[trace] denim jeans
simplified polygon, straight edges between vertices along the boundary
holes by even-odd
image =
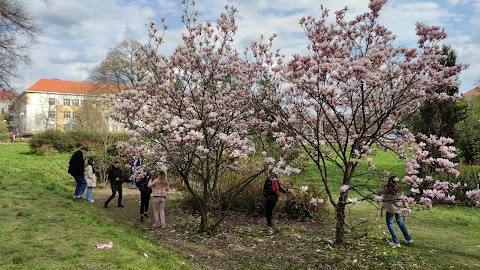
[[[136,181],[135,174],[132,174],[131,179],[132,188],[135,187]]]
[[[87,181],[85,180],[84,176],[74,176],[76,183],[76,187],[74,193],[74,197],[78,197],[77,198],[82,196],[84,192],[87,185]]]
[[[410,235],[409,234],[408,230],[403,222],[403,220],[402,215],[401,215],[397,213],[391,213],[387,212],[386,215],[386,221],[387,227],[392,237],[392,241],[397,244],[401,243],[400,242],[398,238],[395,230],[393,226],[393,216],[395,216],[396,222],[398,225],[403,235],[408,242],[412,239]]]
[[[90,202],[91,201],[93,200],[93,187],[87,187],[86,200]]]

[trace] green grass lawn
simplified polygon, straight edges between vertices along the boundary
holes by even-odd
[[[193,249],[195,245],[206,251],[201,260],[195,260],[175,245],[167,246],[167,233],[154,235],[139,224],[137,218],[137,206],[133,207],[134,197],[126,197],[126,209],[117,209],[114,200],[107,210],[101,207],[108,190],[97,188],[94,193],[95,203],[71,200],[75,181],[66,172],[70,154],[43,156],[30,154],[28,144],[0,144],[0,269],[228,269],[220,267],[212,267],[209,260],[229,260],[230,269],[326,269],[325,264],[332,269],[480,269],[480,208],[449,206],[436,206],[430,211],[415,211],[405,220],[415,243],[394,250],[387,245],[389,237],[384,220],[375,206],[365,202],[350,208],[352,215],[351,224],[358,224],[364,221],[371,221],[348,229],[347,245],[329,249],[329,241],[334,238],[334,225],[331,216],[324,222],[305,224],[280,219],[280,232],[272,235],[264,226],[263,218],[259,217],[243,225],[222,229],[221,234],[210,238],[191,233],[198,219],[193,218],[191,222],[181,215],[173,215],[176,202],[171,198],[167,207],[169,221],[176,234],[185,235],[183,246]],[[404,171],[402,164],[387,154],[380,154],[376,156],[378,166],[389,165],[398,175]],[[311,170],[305,172],[302,181],[317,184],[315,173]],[[95,244],[113,242],[112,249],[96,249]],[[259,250],[263,245],[268,251]]]
[[[40,156],[30,154],[28,144],[0,144],[0,219],[0,269],[192,269],[192,263],[185,256],[162,244],[145,238],[143,232],[119,225],[113,220],[109,220],[90,211],[84,204],[72,201],[73,179],[67,172],[69,155]],[[97,249],[95,244],[108,242],[113,241],[113,249]]]

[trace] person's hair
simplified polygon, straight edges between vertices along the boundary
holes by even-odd
[[[92,166],[92,170],[94,174],[95,172],[95,170],[93,166],[94,164],[93,163],[94,161],[92,157],[89,157],[87,161],[87,164]]]
[[[81,146],[80,150],[89,151],[87,146]]]
[[[386,189],[386,194],[388,194],[393,195],[398,193],[402,191],[401,190],[400,186],[398,182],[398,179],[397,181],[394,179],[398,178],[396,176],[393,176],[389,177]]]
[[[157,179],[159,185],[162,186],[168,186],[168,182],[167,180],[166,173],[164,171],[160,171],[158,174]]]
[[[117,160],[116,161],[115,159],[114,164],[119,164],[121,162]]]

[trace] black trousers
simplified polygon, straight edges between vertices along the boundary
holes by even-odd
[[[276,201],[266,200],[265,216],[267,220],[267,224],[270,225],[272,225],[272,220],[273,210],[277,202]]]
[[[109,197],[105,203],[105,205],[109,205],[107,204],[115,197],[117,192],[118,192],[119,196],[118,201],[118,206],[122,205],[122,185],[120,184],[111,184],[112,195]]]
[[[140,211],[140,215],[143,215],[147,213],[148,211],[149,203],[151,195],[152,190],[150,189],[146,190],[141,190],[140,193],[141,200]]]

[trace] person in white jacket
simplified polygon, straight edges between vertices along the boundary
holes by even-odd
[[[87,182],[87,189],[86,200],[89,202],[94,202],[93,197],[93,189],[96,185],[96,177],[94,167],[93,169],[94,162],[93,158],[89,157],[87,161],[87,165],[85,173],[85,178]]]
[[[165,203],[168,191],[169,191],[168,183],[165,172],[161,171],[158,176],[154,180],[150,179],[148,183],[148,188],[152,188],[153,198],[153,209],[155,221],[152,228],[156,228],[160,227],[165,228],[166,226],[164,208],[165,210]]]

